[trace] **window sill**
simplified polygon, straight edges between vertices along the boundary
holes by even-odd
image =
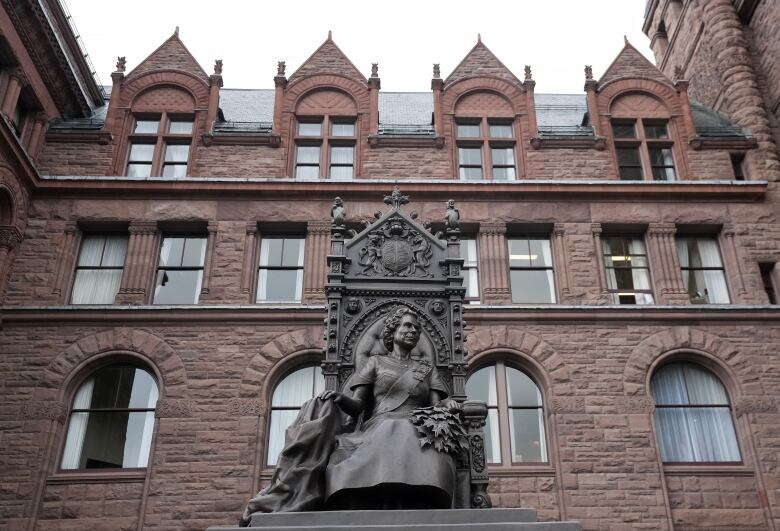
[[[510,467],[498,465],[488,465],[488,475],[491,477],[520,477],[537,476],[546,477],[555,475],[555,469],[549,465],[532,464],[516,464]]]
[[[147,469],[133,469],[135,470],[117,471],[93,471],[95,472],[77,471],[71,472],[63,471],[57,472],[49,476],[46,480],[47,484],[74,484],[117,483],[141,483],[145,481],[147,474]]]
[[[684,475],[688,476],[692,475],[697,476],[754,476],[754,468],[743,464],[708,464],[663,464],[663,470],[665,475],[680,476]]]

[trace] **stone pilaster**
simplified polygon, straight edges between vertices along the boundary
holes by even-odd
[[[597,273],[599,293],[599,302],[606,304],[611,303],[609,294],[606,276],[606,270],[604,260],[604,252],[601,237],[603,229],[601,223],[591,223],[591,231],[593,239],[597,268],[598,269]]]
[[[736,228],[730,224],[725,224],[720,234],[719,242],[727,284],[731,295],[731,303],[743,303],[747,304],[754,301],[749,300],[748,292],[745,286],[741,261],[736,240]]]
[[[27,79],[24,73],[20,67],[16,67],[10,71],[9,78],[4,97],[3,97],[1,110],[10,120],[18,103],[19,96],[23,87],[27,84]]]
[[[252,290],[255,274],[255,269],[259,253],[257,245],[258,232],[258,227],[257,222],[252,222],[247,225],[246,230],[244,250],[244,257],[241,282],[241,290],[243,295],[247,298],[247,302],[254,303],[255,301],[251,300]]]
[[[129,237],[124,269],[120,286],[115,302],[121,304],[142,304],[151,303],[149,292],[153,283],[153,276],[157,263],[157,250],[159,242],[159,230],[156,221],[132,221],[128,227]]]
[[[509,287],[508,260],[508,253],[506,237],[506,223],[481,223],[478,235],[479,239],[480,265],[480,282],[482,294],[482,298],[486,304],[498,304],[511,302],[511,295]]]
[[[68,301],[62,299],[63,292],[67,291],[67,286],[74,269],[81,237],[81,233],[76,222],[68,222],[65,227],[64,236],[60,246],[52,290],[52,293],[60,298],[60,302],[66,303]]]
[[[683,284],[681,271],[677,254],[675,239],[676,227],[673,223],[651,223],[648,227],[647,234],[648,254],[652,268],[651,274],[659,304],[689,304],[689,298]]]
[[[304,302],[321,302],[325,300],[326,263],[329,246],[331,223],[327,221],[310,221],[307,225],[307,232],[305,245],[304,272],[304,289],[303,298]]]
[[[201,286],[201,295],[209,295],[210,291],[211,275],[213,261],[214,257],[218,227],[218,223],[215,221],[209,221],[207,225],[207,237],[206,248]]]

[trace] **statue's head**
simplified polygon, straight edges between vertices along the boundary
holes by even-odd
[[[384,327],[382,333],[382,340],[383,344],[388,351],[392,352],[394,349],[395,342],[409,350],[415,347],[419,341],[421,332],[421,327],[417,315],[408,308],[403,306],[395,309],[385,320]]]

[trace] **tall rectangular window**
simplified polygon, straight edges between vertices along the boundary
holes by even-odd
[[[280,236],[276,237],[266,237],[261,240],[258,273],[257,302],[297,302],[301,300],[303,280],[304,239],[295,237]]]
[[[515,180],[517,175],[513,126],[511,120],[504,119],[472,118],[465,118],[456,122],[455,126],[459,176],[460,180]]]
[[[79,254],[71,297],[71,304],[112,304],[120,286],[128,240],[126,236],[114,236],[92,235],[83,237]]]
[[[637,237],[613,237],[602,238],[607,284],[612,304],[653,304],[653,297],[650,282],[649,267],[643,240]]]
[[[550,242],[548,238],[513,238],[508,240],[510,273],[510,280],[512,295],[512,301],[516,303],[556,303],[553,266]]]
[[[645,119],[640,118],[635,120],[617,119],[611,123],[620,180],[642,180],[648,178],[658,181],[672,181],[677,179],[673,153],[673,142],[669,134],[667,120]]]
[[[163,239],[157,271],[156,285],[154,295],[154,304],[197,304],[200,293],[206,247],[206,237],[167,236]]]
[[[159,115],[135,117],[132,131],[129,138],[129,151],[125,175],[133,177],[142,177],[159,176],[177,178],[186,176],[194,125],[193,118],[171,115],[165,112]]]
[[[295,177],[299,179],[318,179],[322,177],[338,180],[350,180],[355,177],[356,125],[354,118],[332,117],[327,115],[323,117],[301,117],[297,125],[295,162],[294,173]]]
[[[730,302],[725,279],[724,269],[719,251],[717,240],[712,237],[679,237],[676,242],[678,257],[682,273],[684,285],[689,294],[691,304],[726,304]]]
[[[476,240],[472,238],[461,238],[460,243],[460,257],[464,259],[464,263],[462,273],[466,290],[466,298],[476,302],[479,298],[479,282],[478,261]]]
[[[477,147],[458,147],[459,165],[459,173],[460,179],[467,180],[482,180],[483,176],[481,148]]]
[[[296,152],[296,164],[295,177],[305,179],[318,179],[320,176],[320,145],[298,145]]]

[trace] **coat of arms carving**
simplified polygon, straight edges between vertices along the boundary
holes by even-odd
[[[428,271],[433,253],[429,240],[417,230],[409,225],[404,219],[399,217],[392,220],[368,234],[367,245],[361,248],[359,252],[361,270],[356,274],[367,276],[424,277],[433,275]]]

